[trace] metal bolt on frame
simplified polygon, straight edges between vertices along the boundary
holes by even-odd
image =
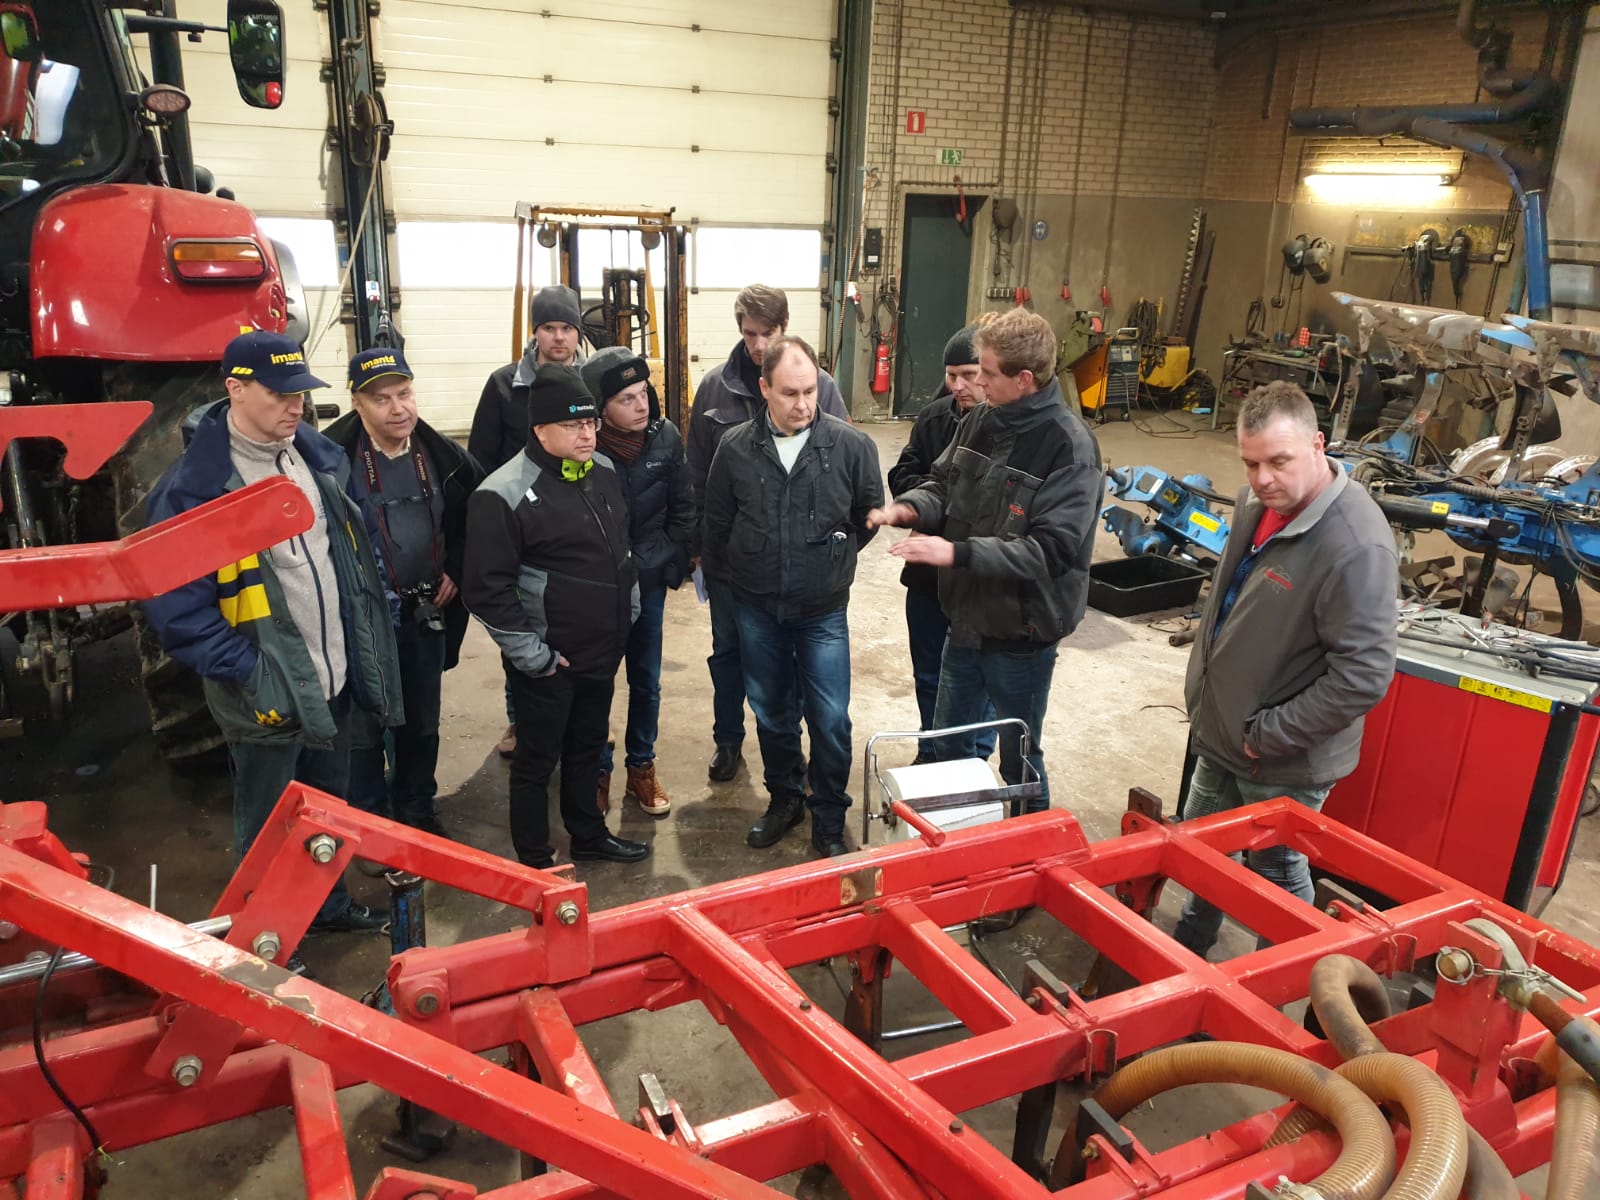
[[[203,1069],[203,1063],[199,1057],[192,1055],[186,1055],[179,1058],[174,1062],[171,1072],[172,1077],[179,1086],[187,1088],[193,1085],[198,1081]]]
[[[314,836],[307,841],[306,846],[308,852],[314,861],[320,864],[326,864],[332,861],[337,851],[337,843],[331,835],[323,833]]]
[[[275,961],[281,951],[281,942],[279,937],[274,931],[264,930],[257,934],[252,942],[252,950],[259,957],[268,962]]]

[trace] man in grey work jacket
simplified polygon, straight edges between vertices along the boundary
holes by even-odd
[[[143,604],[146,618],[169,654],[201,675],[210,710],[228,743],[233,774],[235,851],[242,859],[288,784],[296,779],[342,798],[348,789],[352,708],[366,709],[381,726],[399,726],[404,718],[393,622],[366,518],[351,488],[349,462],[339,447],[300,421],[305,391],[328,386],[310,374],[299,345],[284,335],[259,330],[233,339],[221,360],[228,397],[200,411],[184,453],[149,494],[148,521],[153,524],[264,478],[287,476],[304,491],[317,518],[310,530]],[[323,904],[312,930],[376,930],[387,924],[383,915],[352,901],[341,880]],[[285,965],[304,971],[297,954]]]
[[[1396,661],[1398,570],[1393,534],[1374,500],[1326,457],[1313,406],[1298,387],[1280,380],[1249,393],[1238,415],[1237,440],[1247,479],[1187,667],[1186,694],[1195,764],[1182,815],[1187,820],[1283,795],[1319,810],[1334,784],[1358,764],[1365,714],[1386,694]],[[1309,903],[1314,893],[1306,856],[1280,845],[1248,852],[1251,869]],[[1176,940],[1203,958],[1217,939],[1223,914],[1198,896],[1191,896],[1175,931]]]
[[[768,404],[753,419],[721,439],[705,488],[704,554],[731,589],[745,687],[755,716],[770,804],[746,837],[752,848],[769,848],[806,817],[806,778],[811,784],[812,844],[818,854],[830,858],[846,852],[845,823],[852,760],[849,631],[846,611],[859,548],[873,536],[866,524],[867,513],[882,502],[882,485],[875,445],[863,432],[818,410],[818,367],[813,350],[800,338],[780,337],[767,349],[759,385]],[[800,719],[802,706],[810,740],[809,770],[801,751]],[[800,697],[793,696],[798,672]]]

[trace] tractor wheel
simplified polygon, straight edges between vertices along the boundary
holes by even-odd
[[[200,404],[220,398],[222,391],[216,364],[118,364],[104,373],[107,400],[149,399],[156,410],[113,461],[117,528],[123,537],[145,526],[145,499],[165,471],[182,454],[182,422]],[[151,717],[152,734],[163,757],[175,770],[199,772],[225,765],[225,741],[210,714],[199,676],[166,654],[135,604],[133,612],[143,688]]]

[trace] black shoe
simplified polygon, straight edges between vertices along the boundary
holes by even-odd
[[[330,919],[314,921],[310,928],[310,933],[347,932],[385,932],[389,926],[389,917],[357,902],[352,902],[344,912]]]
[[[786,833],[804,820],[806,815],[806,807],[803,797],[784,796],[772,798],[764,814],[751,828],[747,836],[747,844],[753,848],[767,848],[777,843]]]
[[[726,782],[734,779],[743,761],[741,748],[737,746],[723,746],[719,745],[710,761],[708,772],[709,779],[714,782]]]
[[[418,831],[445,838],[450,837],[435,813],[427,813],[413,819],[409,818],[404,819],[404,823]]]
[[[811,842],[814,851],[821,857],[826,858],[839,857],[850,852],[843,831],[836,833],[814,833]]]
[[[981,936],[1008,931],[1015,928],[1019,922],[1025,910],[1018,909],[977,918],[969,923],[969,930]]]
[[[609,834],[595,839],[574,840],[571,845],[571,856],[574,861],[592,861],[633,862],[641,861],[650,855],[651,847],[646,843],[628,840]]]

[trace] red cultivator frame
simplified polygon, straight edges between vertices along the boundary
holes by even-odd
[[[1119,838],[1091,845],[1073,817],[1057,810],[951,834],[937,847],[917,840],[594,914],[582,885],[372,817],[297,784],[289,789],[216,907],[226,938],[210,937],[88,883],[86,870],[46,829],[42,804],[0,805],[0,918],[26,931],[8,946],[63,945],[145,985],[159,998],[91,1003],[80,1024],[47,1043],[51,1071],[112,1151],[290,1105],[311,1200],[470,1200],[474,1188],[407,1169],[390,1169],[358,1192],[334,1098],[342,1087],[367,1081],[522,1151],[537,1175],[487,1194],[499,1200],[774,1196],[762,1182],[822,1162],[855,1198],[1041,1197],[1056,1087],[1105,1074],[1130,1056],[1194,1035],[1267,1044],[1329,1064],[1335,1052],[1278,1010],[1305,995],[1311,965],[1330,953],[1354,956],[1385,974],[1408,970],[1447,944],[1494,968],[1502,950],[1462,923],[1485,914],[1506,928],[1525,958],[1581,990],[1600,983],[1600,953],[1292,802],[1280,800],[1177,827],[1131,812]],[[393,1017],[273,966],[297,946],[329,885],[356,854],[527,912],[526,930],[458,945],[405,951],[388,971]],[[1478,974],[1376,1028],[1389,1049],[1425,1059],[1451,1085],[1469,1121],[1519,1174],[1550,1158],[1555,1094],[1527,1064],[1544,1031],[1498,996],[1495,978]],[[729,1029],[778,1098],[760,1108],[694,1125],[670,1098],[653,1090],[635,1118],[618,1110],[578,1032],[582,1026],[627,1012],[655,1012],[694,1001]],[[1268,1113],[1157,1155],[1104,1128],[1061,1152],[1087,1159],[1087,1178],[1066,1190],[1078,1200],[1131,1200],[1155,1192],[1201,1200],[1237,1197],[1251,1183],[1310,1179],[1334,1160],[1337,1140],[1320,1132],[1268,1147],[1278,1116]],[[65,1200],[94,1193],[88,1139],[48,1086],[28,1045],[0,1049],[0,1200]],[[944,930],[1026,905],[1048,913],[1131,978],[1128,988],[1086,999],[1034,964],[1019,996]],[[1146,919],[1166,879],[1200,893],[1274,944],[1217,966],[1187,953]],[[965,1039],[890,1063],[878,1054],[885,972],[896,959],[966,1027]],[[1228,855],[1281,842],[1307,852],[1316,868],[1392,899],[1383,909],[1339,901],[1313,908],[1264,883]],[[848,961],[853,981],[841,1023],[797,988],[790,970],[828,958]],[[1013,1146],[997,1149],[957,1114],[1013,1095],[1020,1098]],[[33,997],[0,990],[0,1022],[25,1028]],[[133,552],[153,579],[172,542],[154,536]],[[59,602],[75,604],[86,579],[67,571]],[[220,563],[256,547],[210,544]],[[510,1046],[513,1069],[478,1055]],[[0,554],[0,581],[16,560]]]
[[[1392,973],[1449,944],[1493,965],[1499,952],[1461,923],[1484,914],[1511,930],[1528,959],[1582,990],[1600,981],[1600,954],[1287,800],[1175,827],[1130,813],[1124,837],[1090,845],[1072,816],[1052,811],[953,835],[938,849],[914,841],[592,915],[583,885],[375,819],[313,791],[292,787],[216,910],[233,918],[224,943],[87,884],[28,804],[0,809],[0,914],[42,939],[80,950],[164,995],[147,1015],[53,1039],[49,1057],[62,1086],[91,1116],[110,1150],[292,1104],[312,1200],[463,1200],[475,1189],[407,1169],[387,1169],[363,1194],[351,1176],[335,1101],[337,1088],[368,1081],[564,1170],[486,1193],[500,1200],[592,1196],[751,1197],[775,1194],[758,1181],[826,1162],[853,1197],[1020,1197],[1050,1194],[1038,1178],[1055,1087],[1190,1034],[1264,1043],[1330,1063],[1333,1051],[1278,1010],[1304,994],[1313,962],[1343,952]],[[274,944],[280,957],[297,943],[329,882],[356,853],[529,912],[527,931],[399,955],[388,974],[397,1019],[284,972],[249,950]],[[1455,1089],[1467,1117],[1519,1174],[1549,1159],[1555,1098],[1525,1066],[1543,1030],[1498,999],[1493,978],[1481,976],[1377,1027],[1391,1049],[1425,1058]],[[664,1096],[625,1121],[582,1043],[578,1027],[613,1015],[698,1001],[736,1036],[779,1100],[696,1127]],[[1089,1178],[1068,1191],[1087,1200],[1128,1200],[1157,1190],[1198,1199],[1239,1195],[1248,1182],[1310,1178],[1332,1162],[1338,1143],[1324,1134],[1264,1149],[1277,1120],[1269,1114],[1160,1154],[1091,1137]],[[976,917],[1031,904],[1046,911],[1133,977],[1131,988],[1089,1001],[1035,969],[1027,996],[1015,994],[942,930]],[[0,1052],[0,1177],[28,1178],[27,1198],[81,1196],[86,1141],[46,1089],[28,1047]],[[1168,877],[1209,897],[1275,945],[1217,966],[1200,962],[1139,915]],[[964,1040],[889,1064],[871,1046],[882,1019],[880,981],[891,958],[915,975],[971,1032]],[[1227,854],[1281,842],[1302,848],[1319,867],[1394,898],[1383,911],[1339,903],[1322,912],[1262,883]],[[847,958],[854,982],[844,1024],[831,1019],[792,982],[787,969],[826,958]],[[957,1113],[1015,1094],[1023,1097],[1011,1152],[980,1139]],[[507,1045],[527,1075],[476,1056]]]

